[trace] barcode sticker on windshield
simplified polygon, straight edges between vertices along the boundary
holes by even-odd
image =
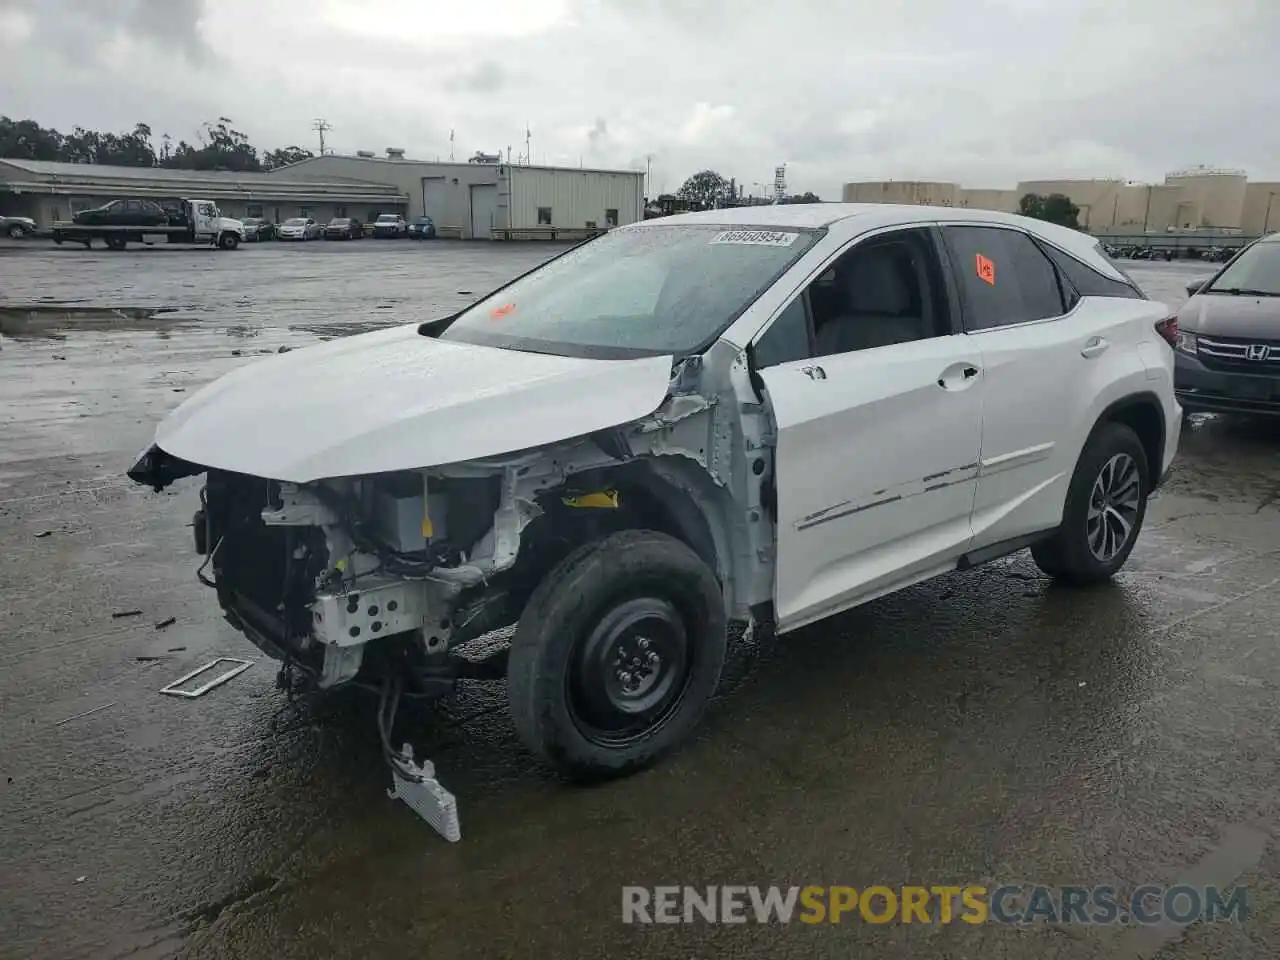
[[[709,243],[716,244],[738,244],[780,246],[786,247],[792,245],[800,235],[796,233],[769,231],[741,230],[720,232]]]

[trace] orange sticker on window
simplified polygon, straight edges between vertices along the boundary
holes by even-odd
[[[491,319],[495,320],[504,318],[516,309],[515,303],[508,303],[495,308],[491,312]]]
[[[979,279],[990,285],[994,286],[996,282],[995,266],[993,261],[981,254],[976,254],[976,274]]]

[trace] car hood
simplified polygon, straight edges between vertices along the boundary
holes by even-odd
[[[672,367],[672,356],[613,361],[560,357],[442,341],[419,334],[416,324],[349,337],[250,363],[209,384],[178,407],[158,428],[154,442],[166,453],[194,464],[290,482],[422,468],[499,455],[560,441],[631,421],[653,412],[666,398]]]
[[[1195,333],[1239,338],[1280,339],[1280,297],[1263,297],[1243,295],[1209,294],[1193,296],[1180,310],[1178,316],[1179,328]]]

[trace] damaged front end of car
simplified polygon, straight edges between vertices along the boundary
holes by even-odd
[[[425,767],[390,742],[397,704],[403,696],[436,698],[450,693],[460,680],[505,678],[509,648],[501,644],[468,642],[518,622],[536,588],[575,548],[621,530],[658,530],[689,545],[725,587],[726,608],[734,607],[732,563],[754,549],[735,512],[732,489],[753,473],[738,447],[741,428],[728,425],[735,407],[703,393],[700,357],[667,366],[660,393],[645,404],[652,412],[616,426],[600,427],[536,447],[440,465],[319,479],[286,481],[195,462],[199,457],[177,438],[185,458],[165,450],[164,431],[128,473],[135,482],[159,490],[182,478],[206,474],[192,525],[201,581],[216,591],[225,619],[280,665],[279,685],[290,690],[328,689],[348,684],[368,687],[380,696],[379,729],[398,795],[447,837],[458,839],[456,804]]]

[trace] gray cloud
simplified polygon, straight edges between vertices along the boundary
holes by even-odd
[[[498,61],[486,60],[476,67],[448,80],[447,84],[450,89],[479,94],[493,94],[508,84],[508,71]]]
[[[341,151],[394,142],[421,156],[448,155],[448,130],[456,129],[458,154],[523,142],[526,121],[533,127],[536,162],[590,155],[594,164],[639,167],[652,154],[653,186],[671,190],[695,170],[712,167],[746,185],[770,180],[774,165],[786,162],[791,187],[837,197],[842,181],[867,178],[955,179],[973,186],[1011,186],[1019,179],[1077,176],[1157,178],[1173,167],[1199,162],[1244,166],[1256,178],[1280,176],[1273,51],[1280,48],[1280,5],[1271,0],[1216,4],[1195,0],[1164,0],[1157,9],[1105,0],[1073,0],[1068,16],[1060,0],[920,0],[874,5],[797,0],[776,10],[715,0],[547,0],[534,18],[521,0],[487,0],[483,9],[428,10],[418,0],[205,0],[0,0],[0,11],[19,11],[32,33],[8,44],[0,29],[0,89],[6,90],[5,110],[64,128],[77,124],[122,129],[139,119],[183,137],[211,116],[228,115],[259,144],[311,143],[310,118],[323,114],[336,126],[329,141]],[[145,57],[128,57],[103,39],[148,49]]]
[[[212,52],[205,43],[200,31],[200,22],[205,10],[205,0],[112,0],[106,3],[85,3],[80,0],[6,0],[8,8],[28,17],[33,26],[32,41],[57,58],[79,58],[101,49],[104,38],[119,36],[172,52],[179,52],[194,64],[208,63]]]

